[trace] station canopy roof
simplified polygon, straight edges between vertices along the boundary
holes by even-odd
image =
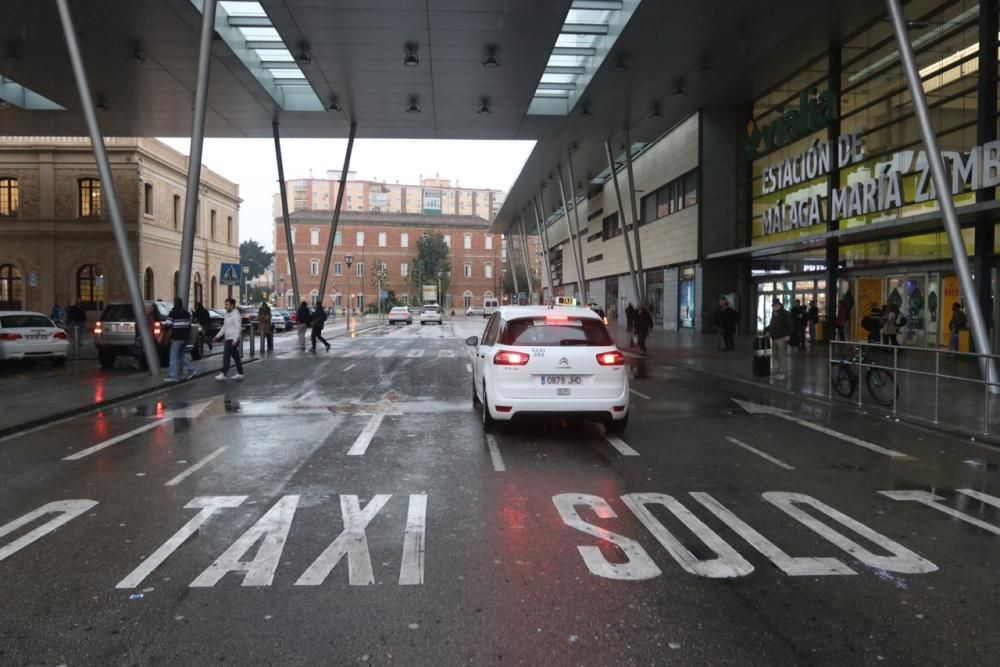
[[[815,57],[835,33],[844,34],[884,12],[883,3],[858,0],[772,0],[766,3],[720,0],[227,0],[218,2],[206,121],[207,137],[271,137],[271,121],[280,121],[282,136],[293,138],[346,138],[351,120],[356,121],[358,138],[533,140],[537,143],[493,227],[503,232],[573,145],[578,182],[608,169],[602,142],[611,139],[618,155],[626,125],[637,149],[708,103],[748,106],[754,95],[787,74],[787,63]],[[202,0],[71,0],[71,4],[86,69],[105,136],[189,136],[196,79]],[[83,136],[87,132],[54,2],[6,2],[0,34],[0,136]]]

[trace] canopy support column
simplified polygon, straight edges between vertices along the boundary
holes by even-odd
[[[625,218],[625,214],[621,192],[610,142],[606,140],[605,145],[606,153],[615,191],[618,209],[618,218],[625,246],[629,269],[634,292],[638,301],[640,298],[639,284],[635,266]]]
[[[325,293],[335,239],[345,191],[347,175],[349,170],[357,126],[356,122],[351,122],[348,142],[335,205],[328,242],[322,267],[318,299],[322,302]]]
[[[582,268],[580,265],[580,261],[576,251],[573,231],[573,227],[570,222],[570,216],[568,203],[562,177],[561,167],[557,167],[557,175],[559,183],[560,193],[563,201],[563,205],[570,242],[570,248],[577,274],[577,285],[579,286],[581,295],[584,293],[583,283],[584,284]]]
[[[291,309],[297,308],[301,300],[297,276],[297,269],[295,261],[287,198],[287,187],[284,175],[282,153],[280,143],[279,123],[275,120],[272,125],[278,174],[279,187],[287,253],[288,266],[293,294],[293,304],[284,304]],[[276,267],[280,273],[281,267]],[[282,298],[286,297],[283,293]]]

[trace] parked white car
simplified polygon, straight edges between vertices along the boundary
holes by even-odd
[[[572,415],[603,422],[609,431],[620,432],[627,427],[629,412],[629,381],[624,357],[599,316],[588,308],[522,306],[501,308],[489,319],[482,337],[472,336],[465,342],[474,349],[473,404],[482,407],[483,429],[490,430],[497,421],[509,421],[519,416],[532,415]]]
[[[412,316],[406,306],[395,306],[390,311],[387,320],[389,325],[392,325],[396,323],[406,324],[408,325],[412,324]]]
[[[28,311],[0,311],[0,359],[5,360],[28,359],[48,359],[59,365],[66,362],[69,345],[66,332],[53,324],[50,318],[40,313]]]
[[[442,315],[440,307],[436,305],[426,305],[422,307],[420,315],[420,324],[423,325],[430,323],[442,324]]]

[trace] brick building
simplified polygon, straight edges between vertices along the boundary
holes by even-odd
[[[105,302],[128,299],[128,292],[107,209],[89,139],[67,137],[0,137],[0,309],[24,308],[48,313],[56,302],[63,306],[80,298],[94,320]],[[153,138],[106,138],[106,144],[133,258],[128,269],[138,276],[145,299],[172,299],[176,293],[188,158]],[[192,272],[192,297],[221,307],[224,295],[217,285],[221,262],[238,262],[239,187],[203,166]]]
[[[378,264],[384,264],[386,276],[383,289],[394,291],[401,302],[420,304],[422,295],[410,285],[409,273],[417,253],[417,241],[425,233],[441,232],[451,248],[451,282],[441,302],[446,309],[461,309],[473,304],[482,306],[484,298],[499,295],[502,260],[502,237],[488,233],[489,221],[475,216],[428,215],[342,211],[323,302],[329,305],[331,300],[343,309],[350,300],[359,309],[376,302],[378,288],[372,281],[372,270]],[[290,215],[300,292],[303,299],[313,301],[318,298],[321,271],[329,235],[332,212],[323,210],[298,210]],[[280,305],[292,307],[293,299],[283,225],[280,217],[275,220],[275,287]],[[348,254],[353,260],[349,271],[345,258]]]

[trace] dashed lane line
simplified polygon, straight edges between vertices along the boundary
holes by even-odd
[[[739,440],[730,436],[725,436],[725,440],[761,457],[786,470],[796,470],[793,466],[789,465],[778,459]]]
[[[342,370],[344,371],[348,371],[355,367],[358,364],[354,363],[351,363]]]
[[[176,486],[185,479],[199,470],[204,467],[228,449],[228,446],[223,446],[188,468],[164,484],[164,486]]]
[[[362,431],[357,437],[348,452],[348,456],[361,456],[365,454],[384,417],[384,412],[380,411],[371,417],[368,423]]]
[[[162,418],[154,421],[85,449],[63,458],[64,461],[72,461],[79,460],[113,445],[126,440],[134,436],[161,426],[170,418]]]
[[[650,396],[647,395],[630,388],[630,392],[635,395],[646,400],[652,400]]]
[[[466,371],[470,373],[472,372],[472,368],[471,364],[466,364],[465,367],[466,367]]]
[[[640,456],[640,453],[634,449],[621,439],[609,433],[605,432],[603,436],[608,443],[624,456]]]
[[[493,467],[496,472],[502,472],[506,471],[506,468],[502,458],[496,438],[491,434],[487,434],[486,439]]]

